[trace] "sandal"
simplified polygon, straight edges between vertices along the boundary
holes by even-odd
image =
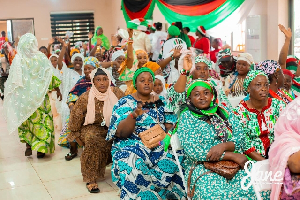
[[[45,157],[45,153],[37,152],[37,158],[44,158]]]
[[[98,187],[97,183],[86,183],[86,187],[90,193],[99,193],[100,191]]]
[[[77,153],[73,153],[69,152],[65,157],[66,162],[67,161],[70,161],[77,156]]]
[[[32,154],[32,150],[30,145],[26,143],[25,157],[26,156],[31,156]]]

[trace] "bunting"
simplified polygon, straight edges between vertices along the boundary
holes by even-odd
[[[176,21],[182,21],[183,27],[187,26],[192,30],[190,31],[195,31],[199,25],[204,26],[206,30],[213,28],[224,20],[233,13],[236,9],[240,7],[245,0],[213,0],[215,1],[207,0],[187,0],[183,1],[177,0],[157,0],[157,5],[160,11],[164,16],[169,23]],[[180,5],[179,2],[183,2]]]
[[[245,2],[245,0],[122,0],[121,6],[122,8],[124,17],[127,22],[137,18],[151,19],[155,5],[156,3],[161,13],[162,13],[169,24],[170,23],[175,22],[182,22],[183,27],[187,26],[194,32],[198,26],[203,26],[207,30],[215,27],[222,22],[229,16]]]
[[[121,8],[123,12],[124,17],[126,22],[130,21],[137,18],[151,19],[152,17],[153,11],[155,6],[156,0],[142,0],[144,1],[138,0],[122,0],[121,4]]]

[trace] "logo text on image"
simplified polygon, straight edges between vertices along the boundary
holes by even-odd
[[[243,177],[242,181],[241,182],[241,186],[243,190],[248,190],[251,185],[256,184],[271,184],[273,183],[278,184],[282,184],[283,180],[282,176],[282,172],[280,171],[275,172],[274,174],[274,176],[272,171],[261,170],[259,169],[263,167],[261,165],[260,168],[258,168],[252,167],[251,172],[249,170],[250,166],[255,166],[253,161],[247,161],[244,167],[244,169],[247,174],[247,176]],[[245,186],[245,184],[248,178],[250,178],[250,182]]]

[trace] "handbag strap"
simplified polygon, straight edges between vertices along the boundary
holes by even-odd
[[[197,162],[194,164],[193,165],[189,172],[187,187],[187,193],[188,197],[192,199],[194,195],[195,190],[195,186],[200,177],[201,177],[210,173],[212,173],[212,171],[208,171],[204,173],[203,173],[199,176],[197,178],[195,181],[195,182],[192,188],[192,191],[190,191],[191,179],[192,174],[195,169],[195,168],[198,164],[202,164],[204,162]]]

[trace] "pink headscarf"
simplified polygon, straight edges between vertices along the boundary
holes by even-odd
[[[96,98],[100,101],[104,101],[103,112],[103,114],[106,126],[109,127],[111,115],[112,115],[113,106],[118,102],[118,98],[116,96],[113,92],[110,86],[108,88],[106,92],[104,93],[99,92],[95,86],[93,80],[96,73],[98,69],[94,69],[91,73],[90,75],[92,84],[92,86],[89,93],[87,109],[87,113],[85,119],[84,125],[93,124],[95,120],[95,98]],[[101,68],[107,75],[109,80],[109,85],[111,84],[111,80],[109,72],[105,69]]]
[[[275,140],[271,146],[269,153],[270,169],[272,172],[273,176],[277,171],[281,171],[282,176],[276,179],[282,179],[283,180],[288,159],[293,153],[300,151],[300,97],[298,97],[288,105],[285,109],[281,114],[275,125]],[[279,197],[281,190],[282,183],[274,181],[272,185],[271,195],[271,199],[279,199]]]

